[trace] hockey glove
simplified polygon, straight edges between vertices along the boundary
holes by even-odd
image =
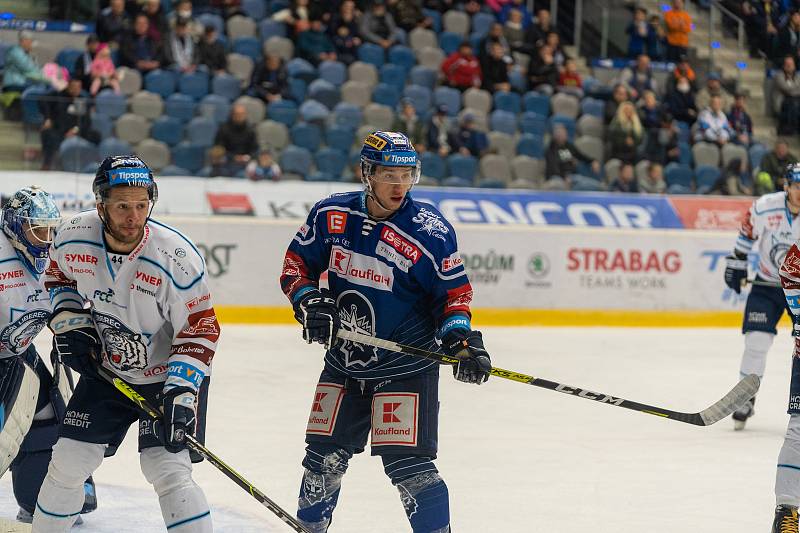
[[[334,343],[341,324],[337,306],[331,292],[325,289],[319,290],[315,289],[307,292],[294,305],[295,318],[303,327],[303,337],[307,343],[318,342],[324,344],[326,348],[330,348]]]
[[[454,377],[460,381],[479,385],[488,380],[492,368],[490,356],[485,349],[480,331],[457,328],[446,333],[442,339],[442,344],[446,354],[460,360],[453,368]]]
[[[747,276],[747,257],[735,252],[734,254],[729,255],[725,258],[726,262],[726,267],[724,277],[726,285],[738,294],[741,292],[742,282]]]
[[[186,435],[193,435],[195,430],[196,414],[196,394],[194,390],[188,387],[172,387],[161,393],[161,401],[163,412],[163,419],[157,434],[164,444],[168,452],[177,453],[186,448]]]
[[[53,315],[50,320],[48,326],[53,333],[53,351],[50,358],[58,358],[64,365],[89,378],[98,378],[97,366],[102,350],[102,343],[89,311],[77,310],[62,310]]]

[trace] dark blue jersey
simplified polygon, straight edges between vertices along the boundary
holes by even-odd
[[[343,328],[349,330],[435,351],[439,349],[434,339],[458,326],[469,330],[472,289],[460,258],[454,229],[434,207],[414,200],[408,195],[399,209],[390,218],[380,221],[372,219],[367,212],[365,192],[353,192],[333,195],[316,204],[288,248],[281,278],[282,290],[295,303],[304,293],[317,287],[321,275],[327,271],[329,287],[336,299]],[[439,363],[344,341],[326,353],[326,362],[334,368],[355,379],[380,379],[417,374]]]

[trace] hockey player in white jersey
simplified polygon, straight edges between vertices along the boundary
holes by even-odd
[[[744,336],[745,346],[740,366],[740,378],[753,373],[763,378],[767,354],[777,333],[776,325],[785,311],[789,311],[780,285],[779,270],[788,250],[800,237],[800,224],[796,221],[800,210],[800,184],[796,183],[800,176],[799,167],[789,166],[785,173],[786,178],[783,192],[770,193],[759,198],[754,202],[743,220],[733,253],[726,258],[725,284],[738,294],[747,275],[748,254],[756,244],[759,260],[754,282],[746,302],[742,330]],[[740,430],[744,428],[748,418],[754,415],[755,397],[732,415],[735,429]]]
[[[26,187],[16,192],[3,207],[0,241],[0,476],[10,467],[14,495],[20,508],[16,520],[30,523],[40,487],[46,473],[53,446],[57,439],[59,423],[64,413],[64,398],[55,379],[39,356],[32,341],[45,326],[50,316],[50,301],[44,289],[43,273],[47,264],[48,251],[61,215],[51,196],[39,187]],[[97,508],[93,484],[88,480],[84,486],[85,500],[82,512],[86,513]],[[55,364],[55,370],[60,379],[66,378]]]
[[[53,330],[55,347],[64,363],[82,374],[70,402],[39,497],[33,522],[34,533],[66,532],[82,506],[82,481],[100,465],[104,457],[113,455],[131,424],[137,420],[141,470],[157,494],[167,530],[177,532],[212,532],[210,509],[201,488],[192,480],[192,459],[186,447],[185,434],[194,434],[203,441],[205,401],[210,366],[220,331],[210,297],[203,258],[192,242],[175,230],[148,217],[157,199],[157,188],[151,170],[136,156],[107,157],[98,169],[93,186],[97,208],[66,220],[58,229],[46,275],[46,286],[50,293],[54,312],[48,326]],[[155,424],[127,398],[97,375],[97,365],[129,382],[151,403],[163,408],[163,420]]]

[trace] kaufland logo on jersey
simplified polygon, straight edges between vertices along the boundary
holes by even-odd
[[[355,284],[366,286],[381,290],[391,291],[393,286],[393,278],[392,267],[374,258],[344,249],[338,246],[334,246],[331,251],[329,267],[335,274]]]
[[[380,238],[389,244],[404,256],[415,264],[419,260],[421,253],[418,247],[417,247],[401,236],[391,228],[384,226],[381,232]]]

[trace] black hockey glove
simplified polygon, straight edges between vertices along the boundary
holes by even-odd
[[[188,387],[173,387],[159,394],[163,411],[163,418],[156,433],[169,452],[177,453],[186,448],[186,435],[193,435],[195,430],[196,416],[196,394],[194,390]]]
[[[724,277],[726,285],[738,294],[741,292],[742,282],[747,276],[747,257],[735,252],[734,254],[729,255],[725,258],[726,262],[726,267]]]
[[[58,358],[64,365],[89,378],[99,378],[97,368],[102,350],[102,343],[89,311],[77,310],[62,310],[53,315],[50,320],[48,326],[53,333],[53,352],[51,358]]]
[[[476,330],[469,331],[462,328],[457,328],[446,333],[442,339],[442,344],[446,354],[461,361],[453,367],[453,373],[455,378],[460,381],[479,385],[488,380],[492,368],[490,356],[484,347],[481,332]]]
[[[326,289],[319,290],[315,289],[305,293],[298,302],[294,304],[295,319],[303,326],[303,337],[307,343],[318,342],[323,344],[329,349],[335,342],[337,333],[341,325],[337,306],[331,292]]]

